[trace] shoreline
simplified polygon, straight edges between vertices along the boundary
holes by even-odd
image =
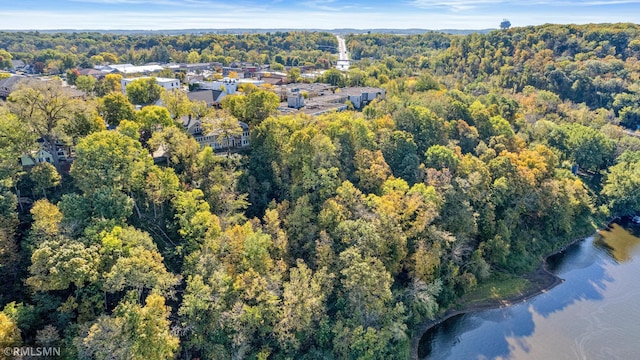
[[[588,238],[589,237],[583,237],[574,240],[564,245],[557,250],[543,257],[540,265],[536,270],[523,275],[533,286],[529,289],[525,289],[522,294],[510,297],[502,298],[470,305],[462,309],[449,309],[435,319],[427,321],[420,326],[411,340],[411,360],[419,360],[418,351],[420,341],[426,332],[432,328],[453,317],[466,314],[482,311],[503,308],[524,302],[534,297],[547,292],[565,281],[548,270],[548,258],[562,253],[572,246]]]

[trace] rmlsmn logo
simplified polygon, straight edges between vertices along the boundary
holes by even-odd
[[[20,357],[30,356],[31,357],[59,356],[60,356],[61,352],[59,347],[7,347],[3,349],[3,353],[5,356]]]

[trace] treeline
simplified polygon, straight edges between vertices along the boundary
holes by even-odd
[[[330,113],[317,117],[274,114],[278,102],[268,90],[248,87],[243,94],[225,98],[222,110],[211,112],[178,92],[159,94],[165,106],[150,105],[136,111],[130,102],[154,103],[135,94],[148,94],[154,83],[140,82],[124,96],[110,79],[95,98],[73,99],[53,81],[19,88],[0,109],[0,345],[33,344],[62,347],[65,358],[164,359],[168,358],[259,359],[406,359],[415,329],[487,281],[520,275],[539,266],[542,256],[594,230],[594,220],[633,214],[640,207],[640,140],[618,125],[625,118],[612,106],[593,107],[550,90],[547,83],[501,88],[496,71],[487,73],[486,82],[467,81],[462,67],[440,72],[428,65],[453,54],[461,42],[521,35],[536,44],[547,26],[452,38],[448,47],[436,49],[436,58],[425,59],[424,69],[412,67],[421,63],[389,57],[363,61],[347,74],[329,73],[335,83],[384,86],[387,99],[374,101],[361,112]],[[227,136],[233,136],[239,118],[251,126],[251,149],[243,153],[219,157],[209,147],[202,149],[177,120],[189,113]],[[62,163],[20,167],[15,159],[34,148],[62,143],[74,145],[76,157],[67,174]],[[623,61],[625,70],[632,72],[626,46],[605,62]],[[161,166],[150,157],[158,149],[164,149]],[[632,89],[637,79],[631,76],[620,81]],[[607,32],[607,25],[578,28]],[[533,57],[548,50],[533,48]],[[105,131],[105,122],[118,128]],[[554,55],[552,64],[565,61]]]
[[[513,28],[505,31],[494,31],[487,34],[475,34],[460,36],[431,33],[420,35],[402,36],[380,35],[354,35],[348,38],[348,46],[353,49],[354,58],[364,58],[385,59],[373,68],[369,61],[364,61],[361,68],[383,76],[382,81],[424,70],[440,77],[447,86],[467,90],[477,95],[505,89],[517,93],[529,86],[553,92],[563,100],[570,100],[575,103],[584,103],[592,109],[613,109],[623,125],[634,128],[640,124],[637,82],[639,76],[638,57],[640,53],[640,38],[638,24],[612,24],[608,25],[546,25],[534,27]]]
[[[184,63],[217,62],[227,65],[235,61],[262,64],[280,63],[284,65],[317,65],[323,67],[333,62],[333,53],[337,52],[337,41],[334,35],[322,32],[279,32],[260,34],[222,35],[213,34],[197,35],[124,35],[93,33],[56,33],[52,34],[35,32],[0,32],[0,49],[6,50],[13,60],[22,60],[34,66],[37,72],[56,74],[77,67],[90,68],[96,65],[123,63],[130,63],[137,65],[153,62],[167,63],[172,62]]]

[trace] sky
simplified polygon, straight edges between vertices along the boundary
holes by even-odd
[[[548,23],[567,24],[626,22],[640,23],[640,0],[407,0],[399,1],[363,0],[94,0],[0,0],[0,30],[45,30],[56,29],[105,30],[112,29],[135,30],[200,29],[260,28],[326,29],[347,28],[367,29],[382,28],[406,29],[410,28],[431,29],[478,29],[497,28],[503,18],[509,19],[513,26],[524,26]]]

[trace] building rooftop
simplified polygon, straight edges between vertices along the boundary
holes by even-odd
[[[157,65],[151,65],[135,66],[131,64],[114,64],[106,66],[106,68],[111,70],[120,72],[126,74],[144,73],[160,71],[164,69],[164,67]]]
[[[339,93],[352,96],[358,96],[364,93],[385,93],[385,90],[381,88],[367,87],[345,87],[347,88],[342,88]]]
[[[292,83],[283,85],[287,90],[291,92],[300,91],[306,91],[310,93],[317,93],[328,90],[337,88],[331,84],[321,83]]]
[[[1,88],[12,89],[20,82],[26,79],[27,79],[27,77],[19,75],[11,75],[10,77],[6,78],[0,80],[0,86]]]
[[[340,111],[347,110],[348,108],[347,104],[337,103],[313,102],[307,104],[302,108],[298,111],[310,115],[318,115],[329,112],[336,111]]]
[[[154,78],[155,78],[158,83],[172,82],[179,81],[178,79],[173,78],[153,77]],[[142,77],[127,78],[121,79],[125,82],[131,82],[135,80],[142,79],[147,79],[152,77],[146,76]]]
[[[216,104],[218,100],[223,92],[224,91],[218,90],[201,90],[197,91],[192,91],[187,94],[189,100],[194,101],[203,101],[209,106]]]

